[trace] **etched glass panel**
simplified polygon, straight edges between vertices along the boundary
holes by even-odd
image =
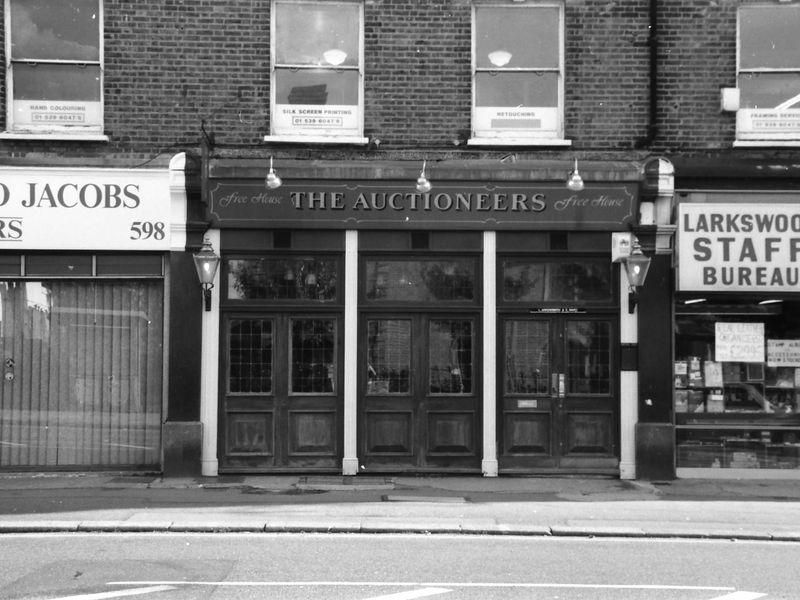
[[[324,259],[309,257],[264,258],[232,259],[227,261],[227,298],[231,300],[304,300],[320,302],[334,301],[337,297],[337,288],[338,262],[333,259]]]
[[[611,367],[611,331],[610,324],[605,321],[590,321],[569,321],[566,326],[567,362],[566,368],[567,389],[568,393],[585,394],[600,394],[607,395],[611,393],[612,386]]]
[[[514,259],[502,261],[503,300],[509,302],[585,302],[589,301],[600,302],[608,302],[612,300],[611,271],[611,264],[608,260],[584,259],[579,262],[563,261],[545,261],[529,259]]]
[[[229,339],[228,346],[230,350],[228,370],[228,392],[242,394],[268,394],[272,393],[273,325],[272,321],[267,319],[232,319],[229,323],[228,335]]]
[[[369,320],[367,324],[368,336],[367,393],[373,395],[398,394],[408,394],[410,390],[411,328],[410,320],[391,319]]]
[[[505,392],[509,394],[547,394],[548,386],[550,367],[550,336],[549,323],[545,321],[516,320],[505,322],[505,361],[504,370]]]
[[[334,319],[292,319],[291,324],[291,388],[290,393],[318,394],[335,392],[336,368],[335,360],[336,352],[336,323]]]
[[[471,394],[473,390],[473,321],[465,319],[455,319],[451,320],[430,320],[429,335],[429,392],[433,394]]]
[[[366,296],[368,300],[381,301],[408,302],[461,301],[474,301],[476,293],[475,261],[471,259],[457,259],[453,260],[373,260],[366,262]]]

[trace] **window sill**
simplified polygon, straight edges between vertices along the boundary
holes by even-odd
[[[109,142],[109,137],[103,134],[83,133],[66,133],[62,132],[48,133],[16,132],[0,132],[0,140],[47,140],[90,141]]]
[[[765,140],[736,140],[732,143],[734,148],[741,147],[800,147],[800,139],[796,140]]]
[[[267,142],[280,143],[305,144],[336,144],[359,145],[367,145],[370,138],[354,136],[300,136],[278,135],[264,136],[263,141]]]
[[[500,138],[474,137],[467,140],[467,146],[571,146],[573,141],[561,138]]]

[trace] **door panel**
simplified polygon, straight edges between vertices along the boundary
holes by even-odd
[[[340,469],[341,447],[341,418],[339,317],[330,315],[302,315],[277,313],[266,315],[230,315],[225,318],[225,353],[221,434],[224,440],[220,468],[264,470],[303,469]]]
[[[477,318],[472,315],[449,315],[445,318],[427,314],[407,315],[367,315],[362,319],[366,357],[361,373],[359,422],[361,434],[360,451],[366,468],[375,471],[457,468],[474,469],[479,468],[479,399],[475,377],[478,367],[475,363],[476,333]]]
[[[604,317],[559,315],[555,316],[518,317],[510,316],[502,319],[502,397],[499,403],[501,432],[500,468],[507,471],[592,470],[614,469],[618,465],[617,434],[618,408],[612,351],[613,345],[613,320]]]

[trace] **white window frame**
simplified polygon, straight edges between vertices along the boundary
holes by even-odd
[[[99,57],[97,61],[62,60],[56,58],[46,61],[27,61],[23,58],[12,60],[11,35],[10,30],[13,26],[11,19],[11,0],[4,0],[6,76],[6,132],[0,132],[0,139],[57,139],[99,141],[107,141],[108,137],[103,134],[104,122],[104,15],[103,0],[97,0],[98,42]],[[55,124],[33,125],[18,125],[14,117],[14,80],[13,73],[14,63],[27,63],[30,62],[57,64],[89,64],[98,66],[100,75],[100,94],[98,123],[90,125],[59,125]]]
[[[564,104],[565,56],[565,11],[563,2],[544,1],[521,4],[505,2],[474,0],[472,7],[472,70],[471,137],[467,145],[480,146],[569,146],[572,142],[564,138],[564,122],[565,108]],[[541,108],[530,107],[526,114],[554,123],[547,130],[526,132],[521,129],[493,129],[481,126],[490,116],[488,111],[481,111],[477,105],[477,73],[482,72],[489,72],[490,69],[478,68],[477,51],[478,42],[477,11],[494,7],[516,10],[558,9],[558,52],[559,56],[557,68],[508,68],[498,67],[492,72],[555,72],[558,76],[557,99],[558,104],[554,114]],[[511,112],[507,109],[501,112]]]
[[[368,138],[363,137],[365,104],[364,91],[364,4],[362,0],[336,0],[335,4],[344,4],[357,6],[359,11],[358,38],[358,65],[354,67],[329,67],[341,69],[358,69],[358,104],[356,108],[358,114],[352,117],[356,124],[343,131],[335,127],[327,128],[323,126],[294,127],[290,120],[285,117],[281,118],[278,113],[284,105],[277,105],[277,94],[276,75],[278,66],[286,67],[286,65],[276,65],[276,45],[279,25],[276,17],[278,4],[302,4],[319,5],[327,3],[319,0],[271,0],[270,47],[270,133],[262,138],[268,142],[335,144],[357,144],[364,145],[368,143]],[[299,109],[324,110],[325,105],[291,105]],[[341,107],[331,106],[332,110],[341,110]],[[330,118],[339,119],[333,113]],[[297,68],[307,68],[302,65]]]
[[[791,98],[784,103],[790,105],[766,108],[743,108],[740,104],[741,100],[740,91],[737,95],[736,120],[736,139],[733,146],[800,146],[800,95],[796,96],[796,101],[789,104]],[[744,12],[762,9],[779,10],[800,10],[797,4],[780,5],[775,3],[768,4],[749,4],[740,6],[737,12],[737,33],[736,80],[738,89],[741,76],[748,73],[764,74],[797,73],[800,77],[800,56],[798,56],[797,66],[789,68],[758,67],[742,68],[742,38],[743,18]]]

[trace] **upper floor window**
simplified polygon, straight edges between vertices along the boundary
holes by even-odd
[[[102,16],[100,0],[6,0],[7,131],[16,134],[74,135],[102,133],[103,120],[102,91]]]
[[[549,3],[519,5],[479,3],[474,6],[473,23],[473,88],[472,143],[538,144],[563,143],[563,67],[564,46],[562,5]]]
[[[320,141],[365,143],[361,138],[363,130],[363,10],[361,2],[333,1],[274,0],[272,13],[271,118],[271,135],[286,141]]]
[[[800,141],[800,38],[797,34],[800,29],[800,5],[775,5],[741,6],[739,12],[738,84],[739,92],[739,109],[737,113],[737,140],[789,140]]]

